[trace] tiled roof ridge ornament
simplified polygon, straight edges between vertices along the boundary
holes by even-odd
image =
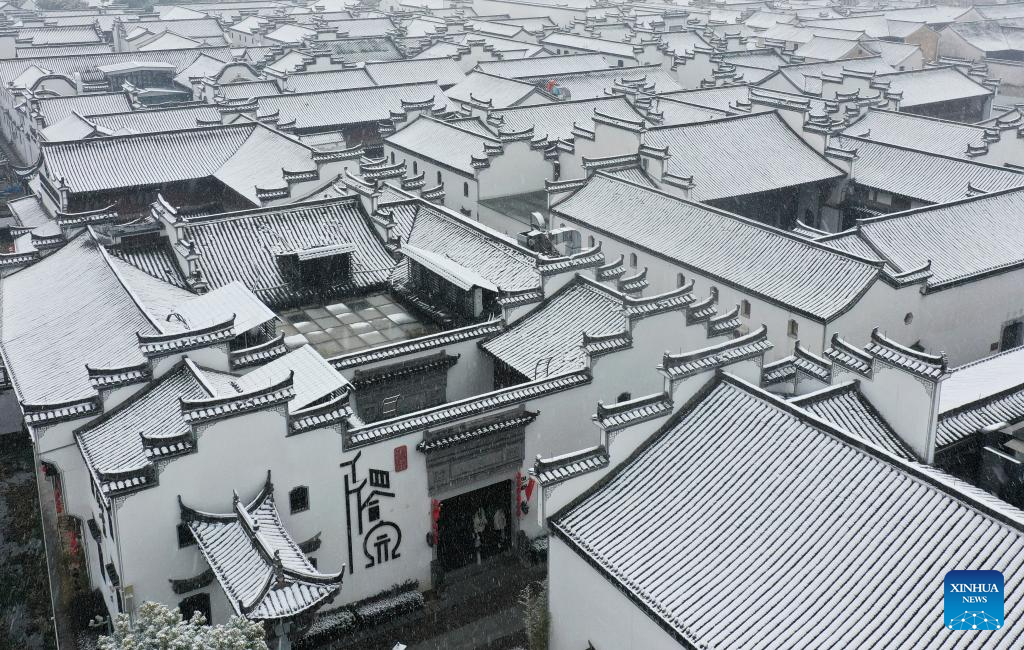
[[[275,588],[282,589],[286,587],[287,583],[284,570],[283,562],[280,556],[280,549],[275,549],[273,553],[273,559],[272,559],[274,570]]]
[[[948,367],[948,358],[944,351],[937,355],[919,351],[903,345],[883,335],[877,326],[871,331],[871,339],[865,348],[866,352],[874,357],[897,365],[917,374],[936,379],[946,374]]]

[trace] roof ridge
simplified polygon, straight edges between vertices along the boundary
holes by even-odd
[[[259,126],[264,126],[257,122],[237,122],[230,124],[224,124],[217,126],[198,126],[172,130],[137,133],[112,134],[93,139],[88,139],[79,141],[53,142],[42,141],[38,144],[45,149],[68,148],[82,146],[94,142],[108,142],[114,140],[123,140],[133,138],[141,138],[161,136],[173,136],[181,134],[206,132],[211,133],[233,130],[239,130],[247,128],[253,131]],[[271,130],[283,136],[280,132]]]
[[[91,225],[87,225],[86,229],[92,242],[109,269],[145,319],[150,322],[154,329],[161,333],[165,333],[164,329],[146,307],[136,294],[134,290],[120,272],[116,265],[112,263],[112,258],[104,246],[97,240],[97,236],[95,231]],[[172,286],[164,281],[154,277],[154,280]]]
[[[211,222],[220,222],[235,219],[242,219],[264,213],[282,212],[332,204],[345,205],[355,205],[359,204],[357,195],[350,195],[324,198],[272,206],[265,206],[212,214],[189,216],[179,216],[186,225],[193,226],[203,226]]]
[[[942,203],[938,203],[898,212],[857,219],[856,222],[859,225],[868,225],[878,222],[891,220],[897,218],[915,215],[919,213],[948,207],[981,200],[997,198],[1004,195],[1024,191],[1024,186],[1019,187],[1013,187],[961,198]]]
[[[659,188],[654,188],[636,183],[626,178],[611,175],[602,170],[597,170],[594,175],[606,178],[659,194],[666,197],[700,209],[709,211],[755,228],[790,239],[837,256],[852,260],[875,268],[880,271],[884,267],[884,262],[869,260],[813,240],[807,239],[788,231],[706,204],[682,198],[664,191]]]
[[[1014,171],[1006,167],[962,158],[945,154],[921,150],[908,146],[874,140],[869,135],[865,136],[853,135],[842,132],[839,137],[852,139],[861,142],[866,142],[878,146],[891,148],[916,154],[944,159],[950,161],[978,167],[987,168],[996,171],[1001,171],[1011,174],[1017,174],[1024,178],[1024,173]]]
[[[956,499],[965,505],[1015,528],[1024,534],[1024,519],[1018,519],[998,510],[990,504],[981,501],[975,496],[941,481],[933,473],[937,472],[956,480],[955,476],[922,464],[916,461],[909,461],[873,445],[861,439],[832,423],[808,411],[737,376],[722,372],[721,380],[777,406],[802,420],[815,420],[815,426],[849,446],[889,464],[921,482]],[[1015,508],[1010,504],[1006,503],[1007,508]]]

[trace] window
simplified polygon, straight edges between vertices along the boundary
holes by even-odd
[[[904,316],[904,321],[905,325],[909,325],[912,324],[914,316],[911,312],[909,312]]]
[[[683,287],[685,284],[685,277],[683,273],[677,273],[676,280],[677,289],[678,288]]]
[[[464,182],[463,193],[464,193],[464,197],[469,197],[469,186],[468,182]]]
[[[293,514],[305,511],[309,509],[309,494],[308,487],[304,486],[300,486],[293,489],[289,492],[289,496],[290,512]]]
[[[747,300],[741,300],[741,312],[742,316],[749,318],[751,313],[751,303]]]
[[[393,151],[390,155],[390,161],[393,165],[396,161],[395,153]]]
[[[186,598],[179,603],[179,608],[185,621],[191,620],[192,616],[197,612],[203,616],[206,624],[211,624],[211,607],[209,594],[205,593],[200,593]]]
[[[796,338],[798,335],[798,324],[794,319],[790,319],[788,323],[788,327],[787,329],[789,337]]]
[[[646,158],[642,158],[641,160],[641,164],[643,169],[646,170],[648,169],[649,161],[650,160]]]
[[[622,59],[618,59],[617,62],[617,67],[621,67],[620,68],[624,67],[624,62]]]
[[[629,257],[629,263],[630,267],[635,268],[638,266],[638,258],[636,254],[635,253],[631,253]]]
[[[719,292],[717,287],[716,286],[712,286],[711,288],[710,286],[710,294],[714,301],[717,302],[719,298]]]
[[[438,185],[442,184],[442,175],[440,171],[438,171],[436,176],[437,178],[437,183]]]
[[[196,542],[194,537],[189,527],[183,523],[177,524],[177,539],[179,548],[184,548],[195,544]]]
[[[1015,348],[1021,346],[1024,341],[1024,323],[1018,321],[1005,325],[1002,332],[1000,349],[1005,350]]]
[[[593,235],[589,236],[588,237],[588,248],[593,248],[595,245],[595,238]]]
[[[417,161],[414,160],[413,163],[413,173],[414,175],[418,174],[418,165]]]
[[[629,392],[624,392],[619,395],[617,399],[617,403],[628,401],[631,399],[631,393]]]

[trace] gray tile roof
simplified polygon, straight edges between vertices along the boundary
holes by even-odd
[[[273,81],[249,81],[227,84],[223,85],[219,87],[218,91],[219,96],[227,100],[240,100],[274,96],[283,94],[277,82]]]
[[[1024,211],[1024,189],[1014,189],[861,221],[857,233],[899,271],[910,271],[931,262],[928,286],[932,288],[1018,266],[1024,262],[1024,234],[1018,226],[1017,216]]]
[[[794,398],[791,402],[885,451],[909,461],[917,460],[912,451],[899,437],[871,404],[858,390],[855,382],[848,382],[814,393]]]
[[[114,53],[108,54],[86,54],[0,60],[0,78],[14,80],[24,71],[30,67],[35,66],[53,73],[66,75],[72,77],[77,73],[93,71],[102,66],[130,62],[138,62],[142,63],[157,62],[170,63],[179,71],[184,70],[203,54],[228,62],[232,59],[231,49],[226,47],[177,50]]]
[[[221,117],[216,107],[207,105],[176,108],[119,112],[101,115],[81,113],[85,117],[98,126],[115,132],[120,131],[138,133],[148,133],[189,129],[199,126],[199,121],[220,121]]]
[[[837,77],[842,75],[844,71],[852,71],[866,73],[890,73],[896,70],[890,66],[880,57],[875,56],[829,62],[821,62],[789,65],[780,67],[778,73],[795,86],[797,91],[820,95],[822,74]]]
[[[1024,384],[1007,388],[956,408],[940,413],[936,433],[936,451],[940,451],[969,437],[985,427],[1003,423],[1014,425],[1024,421]]]
[[[531,474],[535,475],[542,486],[548,487],[586,473],[606,467],[609,463],[610,459],[607,449],[602,446],[550,459],[538,459],[530,470]]]
[[[85,368],[118,368],[140,365],[145,360],[138,348],[136,332],[153,333],[155,329],[112,270],[99,246],[85,233],[77,236],[62,248],[38,263],[4,278],[0,287],[0,337],[6,369],[10,373],[19,399],[30,404],[65,402],[92,397],[96,395]]]
[[[180,400],[215,396],[204,381],[199,370],[191,363],[181,363],[177,368],[145,387],[127,401],[76,431],[76,440],[94,481],[105,496],[152,486],[152,478],[146,474],[158,460],[162,460],[170,455],[189,452],[194,448],[190,427],[182,417]]]
[[[552,532],[585,558],[679,642],[697,647],[732,647],[756,642],[767,647],[829,645],[834,638],[859,647],[888,646],[923,648],[1013,648],[1021,645],[1021,558],[1024,552],[1024,514],[938,471],[881,454],[859,440],[750,385],[726,375],[680,413],[623,465],[552,519]],[[1002,630],[975,636],[936,633],[943,606],[939,585],[950,566],[1004,571],[1007,620]],[[806,630],[778,624],[779,620],[806,621]],[[842,609],[821,606],[842,601]]]
[[[660,93],[681,90],[682,86],[669,73],[658,65],[620,68],[605,68],[588,71],[551,75],[545,75],[521,78],[525,80],[540,82],[550,78],[556,80],[558,88],[569,93],[570,99],[592,99],[606,96],[612,93],[612,89],[623,83],[638,84],[646,91]]]
[[[831,138],[831,146],[847,150],[857,149],[857,157],[853,163],[853,180],[859,184],[932,203],[944,203],[957,200],[979,192],[992,192],[1024,186],[1024,175],[1007,168],[977,163],[958,157],[941,156],[910,149],[842,136]]]
[[[679,264],[729,283],[745,291],[758,295],[819,320],[831,319],[853,305],[879,275],[876,267],[833,250],[823,245],[810,243],[795,235],[737,216],[608,177],[598,172],[585,187],[552,208],[554,213],[593,227],[674,260]]]
[[[484,349],[528,378],[533,379],[582,370],[587,366],[586,337],[601,337],[615,335],[628,335],[630,328],[622,297],[606,289],[591,283],[577,280],[547,300],[538,308],[495,337],[482,344]]]
[[[946,156],[966,158],[968,146],[981,146],[984,142],[985,128],[968,124],[918,116],[908,113],[871,109],[849,126],[843,130],[844,134],[873,141]]]
[[[341,33],[345,33],[349,37],[383,36],[394,30],[395,26],[389,18],[385,17],[371,17],[367,18],[332,20],[326,20],[326,26]]]
[[[694,90],[689,90],[660,94],[662,97],[696,106],[703,106],[722,111],[729,111],[734,108],[737,101],[747,101],[749,96],[749,90],[747,86],[740,85]]]
[[[268,476],[268,484],[255,500],[244,506],[235,495],[233,513],[213,514],[196,511],[182,504],[182,519],[186,522],[236,613],[255,621],[288,619],[317,609],[339,592],[344,571],[337,574],[323,574],[318,572],[283,525],[274,500],[273,489]]]
[[[298,93],[316,92],[334,90],[343,90],[376,86],[380,84],[371,78],[364,69],[347,69],[345,70],[332,70],[289,74],[284,83],[289,90]],[[221,88],[224,92],[229,90],[231,86]],[[264,94],[261,96],[270,96],[270,94]]]
[[[355,448],[406,434],[429,427],[437,426],[494,411],[504,407],[527,402],[532,399],[568,390],[589,383],[593,380],[588,370],[564,375],[551,376],[538,380],[505,388],[453,402],[449,402],[417,412],[378,422],[352,426],[346,433],[346,448]]]
[[[902,92],[900,104],[901,109],[941,102],[988,95],[994,95],[993,91],[975,81],[954,67],[937,67],[920,70],[913,70],[875,76],[875,82],[889,82],[889,92]]]
[[[727,118],[702,123],[650,129],[643,137],[644,144],[660,149],[667,147],[671,157],[667,163],[666,171],[677,176],[694,179],[690,197],[699,202],[774,190],[843,177],[843,172],[815,151],[781,119],[777,113],[771,112]],[[729,174],[720,173],[725,166],[731,170]]]
[[[113,256],[154,277],[181,288],[186,288],[186,283],[174,254],[166,240],[162,239],[152,244],[142,247],[133,246],[126,248],[122,246],[107,247],[107,251]]]
[[[633,45],[619,41],[612,41],[574,34],[568,34],[560,32],[553,32],[540,41],[550,49],[552,46],[565,47],[616,56],[631,60],[635,55]]]
[[[293,380],[294,397],[289,403],[289,411],[295,411],[304,409],[330,398],[337,397],[351,388],[349,382],[326,360],[309,345],[305,345],[289,353],[254,369],[236,380],[238,387],[243,392],[249,392],[286,380],[290,373],[294,373]]]
[[[43,118],[45,126],[53,126],[74,112],[80,116],[99,115],[111,113],[118,113],[132,110],[132,105],[127,95],[120,93],[105,93],[87,94],[64,97],[45,97],[37,100],[38,111]]]
[[[180,36],[201,38],[208,37],[223,36],[223,31],[218,21],[212,18],[196,18],[198,19],[143,21],[133,22],[125,21],[122,24],[129,39],[135,38],[135,31],[144,30],[153,34],[161,34],[165,32],[172,32]]]
[[[730,112],[703,106],[690,104],[675,100],[668,96],[656,98],[651,107],[651,112],[648,116],[651,121],[659,125],[678,125],[699,123],[728,116]]]
[[[311,149],[269,128],[254,123],[242,123],[231,126],[117,136],[61,143],[42,143],[43,171],[52,180],[64,179],[73,193],[122,189],[213,177],[256,205],[260,204],[255,188],[274,188],[286,186],[281,170],[304,171],[315,168]],[[276,162],[273,166],[264,163],[271,158]]]
[[[536,93],[538,88],[533,84],[491,75],[479,72],[471,72],[459,82],[447,90],[446,94],[450,99],[464,103],[484,103],[499,109],[517,105]]]
[[[17,39],[29,39],[33,45],[66,45],[78,43],[95,43],[101,41],[101,35],[90,25],[83,25],[79,26],[66,26],[52,27],[48,26],[38,27],[25,27],[17,28]]]
[[[444,107],[447,103],[447,98],[435,81],[415,84],[370,87],[346,90],[299,94],[290,94],[259,98],[257,112],[261,117],[278,112],[281,122],[294,121],[296,130],[311,130],[355,124],[374,122],[390,119],[392,111],[402,112],[402,102],[424,102],[433,99],[436,107]]]
[[[107,43],[78,43],[71,45],[54,45],[34,47],[17,47],[17,58],[33,58],[66,56],[88,54],[103,54],[112,53],[113,49],[111,45]]]
[[[296,204],[286,207],[238,212],[188,219],[187,232],[198,248],[203,275],[213,288],[239,280],[269,306],[282,307],[310,301],[311,296],[297,293],[285,282],[271,248],[285,242],[298,249],[321,245],[327,242],[350,241],[357,247],[352,254],[352,278],[339,279],[338,289],[352,290],[377,286],[386,281],[394,263],[354,199],[348,198]]]
[[[424,202],[420,205],[407,240],[410,245],[441,255],[485,278],[504,292],[514,292],[540,288],[541,280],[536,254],[499,234],[462,217],[439,209]]]
[[[512,79],[528,77],[559,75],[610,67],[601,54],[579,54],[577,55],[547,56],[539,56],[521,59],[480,62],[477,67],[481,72]]]
[[[500,147],[501,143],[497,138],[484,136],[474,131],[463,129],[451,124],[425,116],[421,116],[397,132],[385,138],[385,143],[407,152],[414,156],[439,163],[443,166],[455,169],[470,177],[475,177],[474,159],[487,159],[485,147]]]
[[[344,354],[330,359],[331,364],[339,370],[358,367],[364,364],[399,357],[411,353],[443,347],[463,341],[483,338],[501,332],[504,326],[501,321],[494,320],[449,330],[404,341],[383,344],[367,350]]]
[[[507,132],[520,132],[533,127],[535,138],[547,136],[549,140],[560,139],[567,140],[573,137],[573,124],[589,130],[595,129],[593,119],[595,110],[612,117],[634,121],[641,120],[641,116],[623,96],[593,99],[575,100],[530,106],[516,107],[488,112],[492,120],[501,119],[501,129]]]
[[[422,58],[396,61],[376,62],[367,62],[365,68],[366,73],[378,85],[390,85],[434,81],[442,87],[447,87],[458,83],[464,79],[465,75],[457,62],[447,56],[436,58]]]

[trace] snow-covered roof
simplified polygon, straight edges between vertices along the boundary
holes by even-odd
[[[882,452],[803,410],[726,374],[677,414],[633,456],[550,521],[553,533],[625,593],[649,616],[679,642],[695,647],[731,647],[755,640],[767,646],[791,646],[797,633],[802,644],[841,638],[860,647],[895,643],[915,648],[1012,647],[1021,644],[1021,571],[1016,561],[1024,552],[1024,514],[941,472]],[[1004,572],[1007,620],[1000,630],[972,637],[935,633],[944,606],[939,585],[951,565],[966,569],[996,569]],[[792,624],[778,625],[779,621],[806,621],[806,630],[795,632]],[[843,602],[842,610],[822,610],[822,602]],[[898,618],[902,622],[895,632],[890,623]]]
[[[878,277],[878,266],[833,250],[823,245],[810,243],[798,236],[704,205],[684,200],[596,172],[584,188],[552,207],[552,212],[671,259],[690,268],[819,320],[826,320],[848,309]]]
[[[274,500],[274,489],[268,472],[267,483],[256,499],[244,505],[235,493],[232,513],[214,514],[197,511],[181,503],[182,519],[189,527],[233,609],[237,614],[256,621],[287,619],[316,610],[340,592],[344,571],[334,574],[319,573],[284,526]]]

